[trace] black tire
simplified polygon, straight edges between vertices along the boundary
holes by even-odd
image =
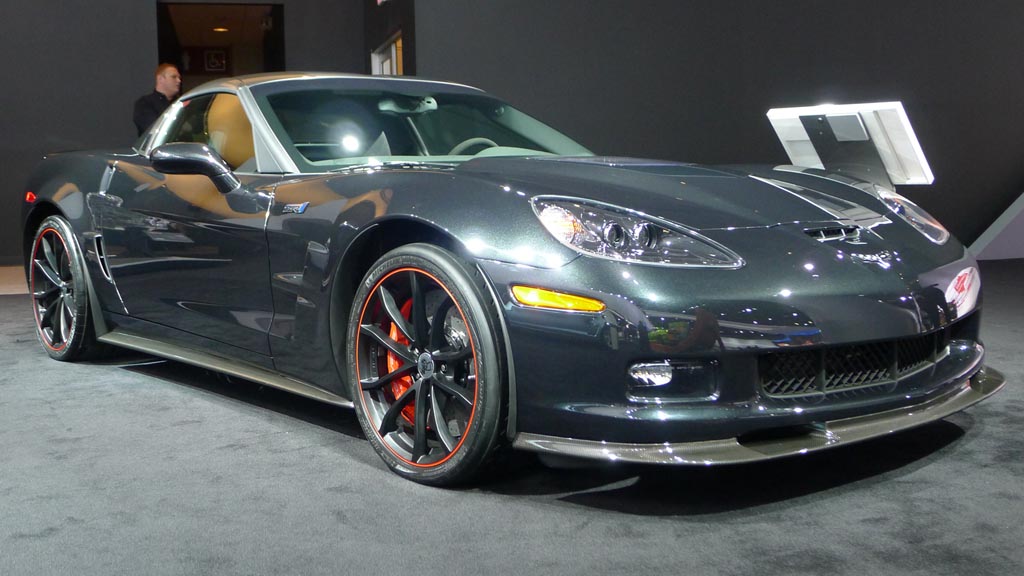
[[[393,250],[379,259],[365,276],[355,296],[348,327],[346,364],[355,408],[364,433],[383,460],[397,474],[425,485],[446,486],[467,482],[485,466],[502,442],[506,403],[506,379],[497,312],[479,272],[451,253],[427,244],[412,244]]]
[[[70,224],[61,216],[50,216],[41,223],[33,241],[28,279],[37,336],[44,349],[51,358],[61,361],[71,361],[96,358],[104,347],[97,341],[92,323],[85,263]]]

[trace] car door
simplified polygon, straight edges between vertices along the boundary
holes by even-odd
[[[142,155],[123,157],[116,164],[98,227],[101,231],[107,267],[131,318],[124,320],[130,325],[135,318],[148,322],[133,324],[137,330],[156,331],[185,339],[195,334],[215,343],[195,339],[193,345],[236,357],[243,350],[269,356],[268,331],[273,314],[265,223],[273,189],[281,176],[255,174],[252,128],[236,95],[223,92],[198,96],[182,102],[162,125],[159,142],[201,142],[218,152],[233,169],[243,187],[224,195],[207,176],[163,174],[154,170],[148,158]]]

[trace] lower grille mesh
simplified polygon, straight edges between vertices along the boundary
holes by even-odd
[[[797,351],[774,352],[759,357],[759,370],[761,389],[769,397],[794,397],[836,392],[892,383],[900,378],[935,362],[946,349],[950,339],[948,329],[926,335],[872,343]]]

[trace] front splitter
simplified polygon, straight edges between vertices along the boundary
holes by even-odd
[[[1005,375],[987,366],[945,394],[921,404],[867,415],[821,423],[814,430],[804,434],[753,441],[742,441],[737,438],[678,443],[637,444],[575,439],[520,432],[513,442],[513,448],[546,454],[618,462],[688,465],[713,465],[755,462],[808,453],[855,443],[920,426],[943,418],[966,408],[996,393],[1005,383]]]

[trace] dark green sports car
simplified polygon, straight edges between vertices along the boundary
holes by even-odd
[[[215,81],[183,95],[131,149],[58,154],[47,157],[28,181],[23,212],[25,266],[40,343],[58,361],[88,358],[111,346],[140,350],[355,409],[369,442],[392,470],[417,482],[442,485],[467,481],[504,446],[562,456],[669,464],[739,463],[798,454],[880,436],[947,416],[992,394],[1004,384],[1001,374],[982,365],[980,281],[974,259],[936,220],[893,190],[811,169],[788,167],[727,168],[594,155],[568,137],[474,87],[412,79],[323,74],[274,74]]]

